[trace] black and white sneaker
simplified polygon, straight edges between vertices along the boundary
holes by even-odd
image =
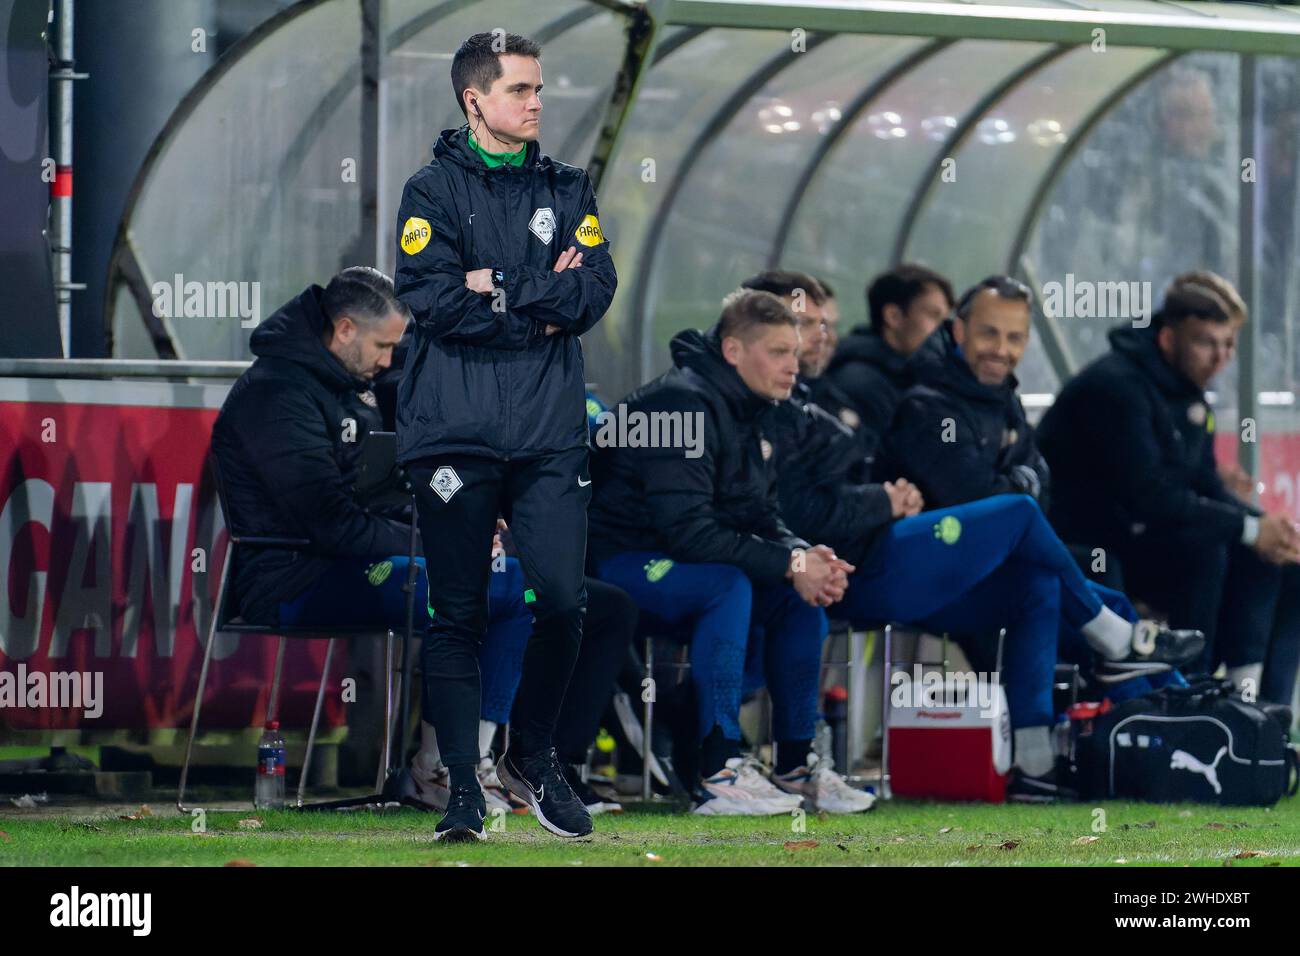
[[[1182,668],[1196,663],[1201,657],[1206,645],[1205,635],[1200,630],[1177,630],[1166,628],[1156,621],[1143,619],[1134,624],[1130,654],[1120,663],[1160,663]]]
[[[484,797],[480,787],[476,784],[472,786],[451,787],[446,814],[435,828],[434,839],[448,843],[486,840],[484,821],[486,810]]]
[[[558,836],[572,838],[584,836],[592,832],[591,815],[566,779],[563,769],[553,747],[543,752],[516,760],[508,748],[497,763],[497,776],[505,787],[529,806],[543,827]]]
[[[1037,777],[1027,775],[1017,767],[1012,767],[1006,785],[1006,798],[1008,802],[1035,803],[1051,803],[1078,800],[1077,792],[1059,783],[1059,775],[1055,769],[1047,774]]]
[[[623,809],[621,803],[597,792],[584,777],[585,766],[564,763],[563,770],[565,777],[576,795],[592,816],[604,813],[620,813]]]

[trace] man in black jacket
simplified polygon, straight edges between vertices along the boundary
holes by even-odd
[[[860,421],[859,426],[867,436],[868,451],[873,452],[891,423],[898,400],[911,382],[907,361],[949,313],[954,300],[951,284],[941,275],[925,267],[913,264],[902,264],[875,277],[868,286],[866,296],[870,325],[856,327],[838,345],[826,371],[826,379],[839,388],[852,404]]]
[[[451,774],[450,808],[434,834],[440,839],[484,839],[483,800],[475,775],[480,687],[476,648],[486,625],[487,562],[495,521],[504,512],[519,552],[535,622],[515,703],[510,740],[497,768],[502,782],[530,805],[545,829],[569,838],[591,832],[590,817],[565,781],[552,742],[553,728],[580,644],[586,597],[583,582],[589,488],[582,351],[578,337],[602,317],[616,289],[615,272],[587,173],[541,155],[538,140],[541,106],[540,48],[523,36],[480,33],[463,42],[452,61],[452,84],[468,125],[441,133],[431,161],[406,182],[398,215],[398,295],[410,308],[417,329],[398,395],[399,458],[414,477],[431,587],[424,670],[442,754]]]
[[[1293,581],[1300,555],[1300,534],[1285,514],[1265,514],[1228,491],[1215,465],[1214,451],[1215,417],[1204,390],[1231,359],[1246,308],[1230,285],[1213,273],[1192,273],[1179,277],[1168,289],[1161,307],[1146,326],[1122,326],[1110,332],[1111,350],[1068,382],[1040,424],[1040,443],[1054,474],[1050,517],[1064,539],[1116,558],[1127,590],[1169,615],[1172,624],[1202,629],[1211,640],[1204,666],[1226,663],[1230,678],[1266,700],[1289,703],[1295,678],[1296,627],[1274,615],[1283,581]],[[1277,666],[1264,667],[1277,655]]]
[[[592,554],[599,576],[629,592],[653,626],[684,633],[691,643],[692,677],[697,693],[702,777],[695,813],[722,815],[785,814],[804,799],[837,798],[823,809],[868,810],[871,801],[863,794],[829,794],[805,764],[815,729],[821,646],[828,627],[822,607],[842,597],[848,565],[822,544],[813,547],[787,530],[777,508],[772,442],[765,435],[766,414],[791,392],[797,371],[795,318],[774,294],[740,289],[724,300],[720,321],[709,333],[686,330],[672,339],[673,369],[630,394],[597,429],[597,492],[592,508]],[[771,782],[740,754],[739,708],[751,627],[765,630],[761,653],[771,694],[778,761]]]
[[[382,427],[369,380],[388,365],[407,319],[405,307],[396,299],[391,281],[374,269],[353,266],[333,278],[325,289],[313,285],[260,324],[249,341],[256,360],[232,387],[214,426],[211,446],[220,468],[233,523],[243,535],[306,538],[312,542],[310,554],[273,549],[236,549],[232,580],[243,618],[260,623],[295,623],[300,609],[289,610],[295,621],[281,619],[287,603],[299,601],[326,576],[362,573],[371,562],[409,552],[408,530],[402,523],[368,511],[354,491],[360,447],[368,431]],[[366,623],[381,619],[373,602],[384,600],[376,589],[354,595],[345,612]]]
[[[885,436],[875,470],[876,477],[893,479],[903,477],[919,487],[929,507],[944,507],[1000,494],[1024,493],[1037,500],[1047,490],[1048,472],[1019,398],[1014,370],[1029,343],[1032,295],[1028,287],[1006,276],[991,276],[963,294],[953,319],[945,320],[908,362],[914,384],[902,395]]]
[[[850,574],[847,595],[834,612],[860,625],[884,619],[953,635],[970,651],[984,650],[983,636],[1007,628],[1003,682],[1006,686],[1015,746],[1015,772],[1007,790],[1012,799],[1044,800],[1060,797],[1049,733],[1053,721],[1052,688],[1061,622],[1075,627],[1085,655],[1099,655],[1102,667],[1132,668],[1135,661],[1186,657],[1199,651],[1201,644],[1180,648],[1189,638],[1133,626],[1138,619],[1126,601],[1118,608],[1109,603],[1088,583],[1029,497],[1005,495],[920,515],[925,499],[907,479],[872,485],[863,477],[867,463],[850,429],[809,399],[820,374],[826,331],[818,303],[804,300],[801,309],[800,387],[774,410],[768,429],[774,448],[781,513],[799,535],[829,544],[859,569]],[[798,273],[769,271],[746,282],[781,292],[787,305],[796,306],[795,293],[812,281]],[[1151,633],[1166,648],[1160,655],[1134,653],[1140,635]]]

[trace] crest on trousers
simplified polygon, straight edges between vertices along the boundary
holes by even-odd
[[[448,502],[458,489],[464,484],[452,467],[442,466],[437,469],[430,481],[430,486],[434,492],[438,494],[444,502]]]

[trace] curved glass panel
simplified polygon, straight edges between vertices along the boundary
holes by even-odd
[[[1106,351],[1108,330],[1132,319],[1115,283],[1157,302],[1173,275],[1195,268],[1207,268],[1237,282],[1237,208],[1240,183],[1238,113],[1238,57],[1226,54],[1193,54],[1163,68],[1139,85],[1100,123],[1062,171],[1040,213],[1025,255],[1035,266],[1039,284],[1059,283],[1065,301],[1058,325],[1078,365]],[[1236,395],[1235,363],[1219,380],[1219,394]],[[1089,307],[1084,296],[1090,287],[1097,302]]]
[[[856,119],[820,167],[793,224],[785,258],[789,265],[825,274],[839,294],[844,328],[866,320],[863,291],[869,279],[890,264],[898,230],[910,201],[935,156],[942,155],[947,140],[967,112],[996,83],[1046,50],[1041,44],[982,41],[964,41],[949,46],[885,89]],[[945,269],[946,243],[917,253],[918,258],[941,270]]]
[[[734,115],[721,134],[705,144],[669,215],[653,265],[645,316],[651,374],[669,366],[668,340],[684,327],[707,327],[717,319],[720,299],[743,279],[765,267],[792,189],[823,139],[833,133],[842,117],[847,92],[867,83],[926,42],[913,38],[838,36],[797,57]],[[819,233],[838,233],[838,223],[822,222]]]

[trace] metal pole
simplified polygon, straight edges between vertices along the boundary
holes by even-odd
[[[385,55],[383,0],[361,0],[361,153],[359,175],[361,210],[361,254],[373,257],[371,264],[384,271],[387,257],[391,253],[388,231],[381,227],[382,219],[379,208],[383,170],[382,161],[384,99],[383,62]]]
[[[1238,458],[1240,466],[1250,475],[1257,476],[1259,460],[1259,432],[1255,368],[1255,328],[1260,320],[1256,295],[1256,273],[1257,183],[1242,180],[1239,185],[1238,251],[1238,289],[1249,309],[1256,312],[1254,321],[1245,323],[1239,333],[1238,390],[1239,422],[1249,418],[1256,422],[1255,441],[1238,443]],[[1239,158],[1254,158],[1258,174],[1257,131],[1258,116],[1256,57],[1252,54],[1242,54],[1240,58],[1239,87]]]
[[[652,682],[642,690],[648,689],[649,693],[644,695],[644,729],[642,745],[643,752],[642,781],[642,801],[649,801],[652,795],[651,770],[654,705],[657,689],[653,681],[654,669],[654,657],[653,636],[645,639],[644,658],[645,675]]]
[[[71,357],[71,292],[86,289],[85,283],[72,283],[72,185],[73,143],[73,81],[86,78],[88,74],[74,72],[73,36],[74,0],[58,0],[57,43],[58,69],[48,77],[57,83],[56,168],[51,193],[52,216],[54,233],[51,249],[53,254],[56,292],[63,357]]]

